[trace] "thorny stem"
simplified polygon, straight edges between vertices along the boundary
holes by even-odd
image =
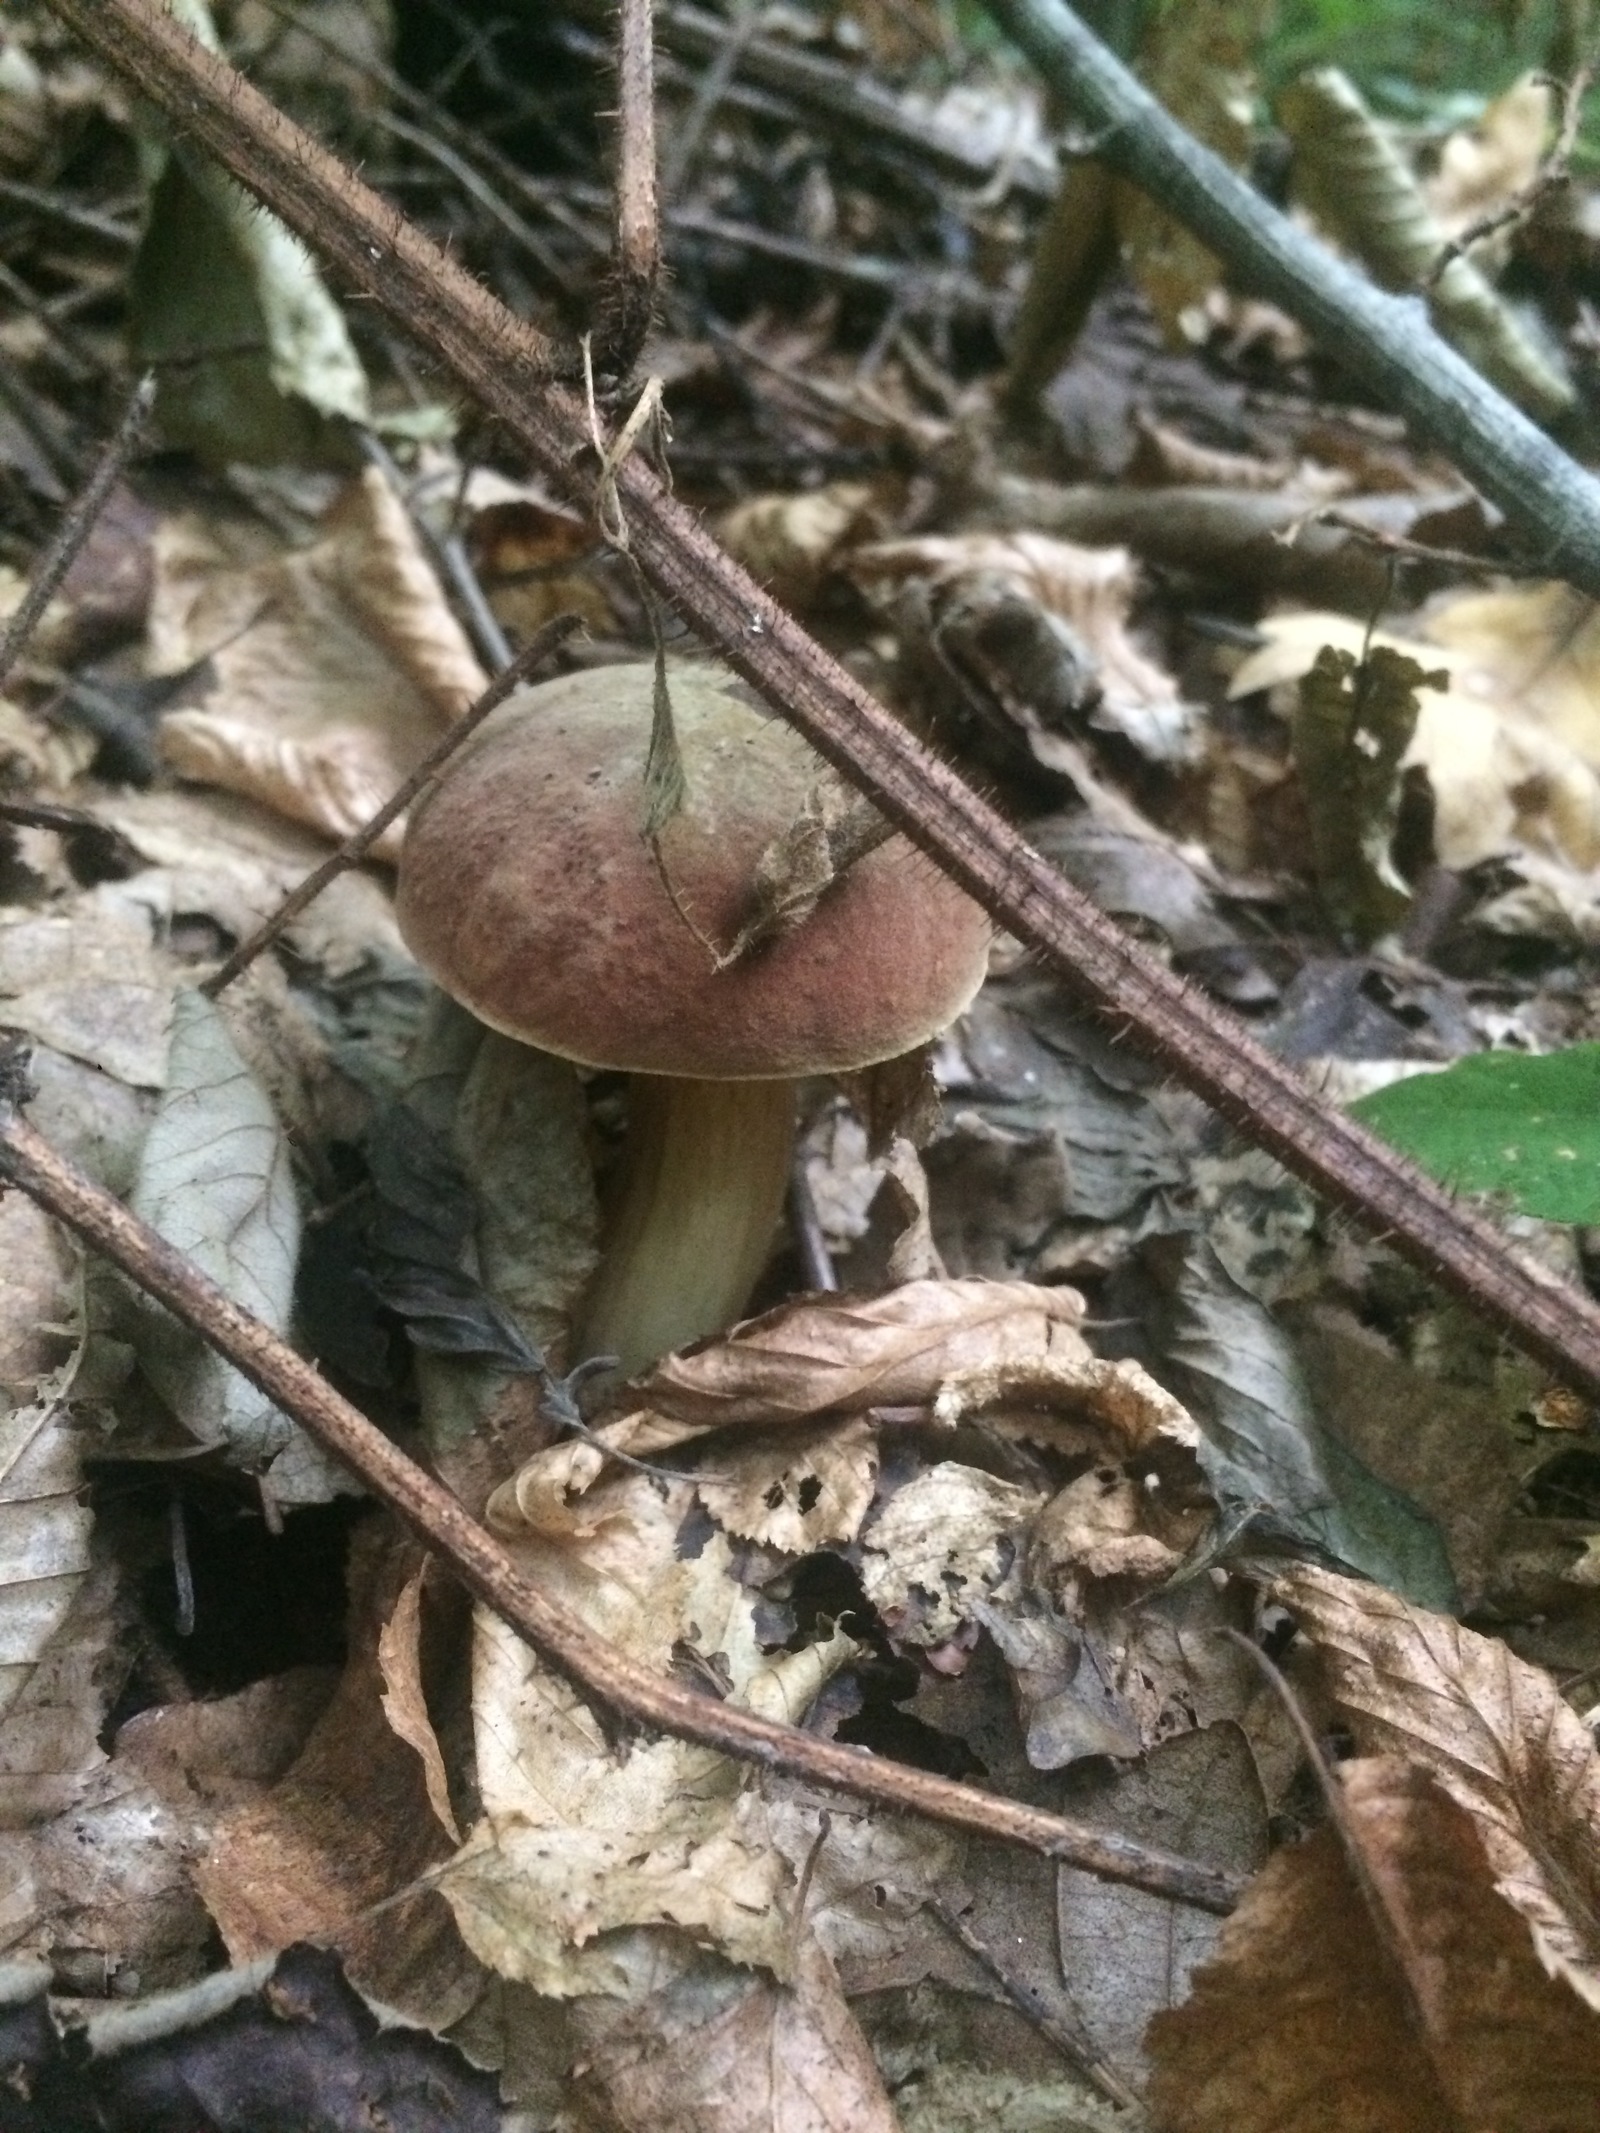
[[[137,385],[114,432],[40,562],[23,599],[0,639],[0,688],[4,683],[99,519],[154,406],[155,378],[147,373]]]
[[[15,1054],[0,1068],[0,1173],[103,1254],[209,1343],[352,1471],[427,1543],[447,1558],[465,1586],[582,1691],[626,1721],[699,1743],[761,1768],[836,1789],[895,1813],[920,1814],[1218,1914],[1231,1910],[1242,1888],[1240,1877],[764,1719],[641,1667],[538,1588],[487,1529],[260,1321],[233,1302],[176,1248],[73,1166],[14,1110],[24,1082]]]
[[[375,842],[437,776],[465,740],[583,624],[580,615],[567,612],[547,622],[444,735],[434,749],[367,821],[299,883],[270,915],[197,989],[208,998],[217,998],[339,874],[360,862]]]
[[[1118,1033],[1139,1045],[1297,1175],[1352,1212],[1403,1256],[1478,1309],[1579,1392],[1600,1398],[1600,1308],[1524,1263],[1492,1226],[1347,1117],[1323,1103],[1294,1070],[1262,1049],[1232,1017],[1174,977],[1035,851],[948,766],[919,744],[737,564],[634,454],[615,475],[635,555],[646,574],[700,637],[1017,938],[1038,951]],[[48,0],[54,12],[456,375],[564,494],[591,503],[582,406],[551,378],[551,345],[150,0]],[[1516,443],[1519,517],[1545,520],[1553,566],[1586,590],[1600,590],[1600,487],[1474,373],[1411,314],[1411,365],[1422,376],[1437,365],[1436,419],[1452,409],[1461,452],[1480,461],[1496,425]]]

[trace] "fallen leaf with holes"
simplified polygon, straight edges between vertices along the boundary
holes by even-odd
[[[837,1423],[825,1423],[746,1440],[726,1477],[706,1476],[698,1481],[699,1499],[726,1531],[794,1555],[853,1539],[872,1500],[877,1464],[875,1435],[867,1418],[859,1416]]]
[[[1278,1853],[1251,1884],[1184,2006],[1155,2016],[1147,2041],[1154,2067],[1149,2099],[1156,2133],[1319,2133],[1336,2123],[1368,2133],[1414,2133],[1417,2128],[1496,2128],[1498,2133],[1566,2133],[1600,2115],[1600,2018],[1563,1977],[1548,1973],[1517,1909],[1506,1901],[1485,1845],[1483,1824],[1440,1779],[1414,1764],[1387,1755],[1346,1764],[1337,1774],[1345,1823],[1385,1922],[1380,1928],[1332,1828]]]
[[[613,1747],[588,1701],[499,1620],[480,1609],[476,1625],[473,1707],[482,1816],[442,1883],[467,1943],[491,1968],[551,1995],[633,1994],[638,1930],[670,1929],[667,1951],[684,1936],[785,1979],[792,1971],[795,1936],[786,1915],[790,1871],[767,1839],[764,1804],[737,1764],[701,1746],[657,1737]],[[732,1578],[730,1543],[715,1532],[695,1554],[680,1552],[677,1538],[694,1502],[694,1485],[628,1472],[601,1482],[589,1495],[585,1530],[567,1538],[517,1525],[505,1491],[497,1523],[521,1569],[619,1651],[665,1676],[676,1666],[700,1686],[765,1716],[793,1723],[857,1646],[841,1633],[796,1652],[763,1653],[754,1628],[754,1599]]]
[[[156,673],[176,673],[204,659],[211,677],[199,705],[168,711],[161,725],[163,750],[180,775],[246,795],[341,840],[363,825],[488,682],[436,581],[399,502],[377,470],[368,470],[327,513],[321,538],[305,551],[238,563],[220,536],[198,519],[173,522],[157,537],[157,577],[149,624],[149,666]],[[392,858],[404,831],[396,823],[374,850]]]
[[[1467,1630],[1451,1618],[1414,1607],[1384,1589],[1302,1565],[1274,1580],[1274,1593],[1295,1615],[1323,1661],[1329,1691],[1365,1754],[1403,1757],[1431,1774],[1446,1795],[1471,1816],[1494,1889],[1524,1921],[1543,1968],[1600,2011],[1600,1757],[1586,1728],[1544,1671],[1515,1657],[1503,1642]]]

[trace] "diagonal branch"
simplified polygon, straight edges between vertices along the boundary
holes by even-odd
[[[1233,1018],[1176,979],[1026,843],[952,769],[922,746],[741,569],[633,454],[617,471],[616,485],[639,566],[691,627],[873,802],[1111,1023],[1306,1181],[1346,1207],[1408,1259],[1498,1323],[1525,1349],[1586,1395],[1600,1397],[1600,1308],[1525,1264],[1493,1227],[1312,1092],[1296,1072],[1261,1048]],[[546,342],[150,0],[50,0],[51,9],[443,363],[502,422],[560,491],[593,506],[584,415],[574,396],[547,380]],[[1600,487],[1535,431],[1536,442],[1565,470],[1552,490],[1547,461],[1531,459],[1524,513],[1549,508],[1549,537],[1575,582],[1600,586]],[[1418,344],[1456,375],[1460,359],[1420,328]],[[1500,420],[1525,443],[1523,418],[1490,392]]]
[[[66,1161],[15,1109],[25,1077],[14,1051],[0,1062],[0,1173],[74,1230],[206,1340],[340,1460],[451,1564],[465,1586],[583,1691],[626,1721],[705,1745],[758,1767],[839,1790],[892,1812],[920,1814],[1218,1914],[1231,1910],[1243,1885],[1238,1877],[938,1776],[776,1724],[653,1673],[620,1652],[569,1610],[546,1597],[506,1550],[454,1497],[330,1387],[314,1367],[230,1299],[177,1249]]]

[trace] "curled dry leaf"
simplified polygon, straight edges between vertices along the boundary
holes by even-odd
[[[161,725],[164,751],[179,773],[247,795],[341,840],[362,825],[436,742],[441,728],[468,707],[488,682],[442,593],[399,502],[377,470],[367,470],[330,509],[321,538],[309,549],[243,565],[233,562],[222,539],[197,520],[174,522],[157,539],[157,579],[150,620],[149,661],[154,672],[176,673],[204,658],[212,680],[199,707],[170,711]],[[403,831],[397,823],[375,849],[393,857]]]
[[[1069,1359],[1088,1358],[1090,1351],[1078,1331],[1086,1306],[1075,1290],[1022,1283],[928,1279],[873,1297],[841,1295],[786,1304],[738,1327],[725,1341],[666,1358],[626,1389],[629,1408],[645,1411],[650,1421],[628,1441],[635,1452],[658,1450],[711,1430],[798,1423],[825,1414],[857,1413],[871,1407],[930,1405],[952,1374],[981,1365],[998,1353],[1017,1358],[1058,1354]]]
[[[851,575],[870,588],[921,579],[929,584],[937,607],[965,597],[979,584],[1028,604],[1066,625],[1086,650],[1099,694],[1088,723],[1121,734],[1152,761],[1175,763],[1191,760],[1199,744],[1199,713],[1180,698],[1174,679],[1137,649],[1128,631],[1128,620],[1137,587],[1137,572],[1127,549],[1090,548],[1026,531],[1013,533],[926,537],[878,544],[858,551],[850,560]],[[1049,764],[1051,735],[1041,731],[1028,736],[1040,761]]]
[[[737,1764],[699,1746],[661,1738],[612,1747],[590,1705],[501,1622],[479,1610],[472,1703],[483,1816],[442,1883],[468,1945],[489,1966],[548,1995],[633,1994],[637,1929],[672,1927],[734,1960],[788,1977],[796,1938],[787,1916],[788,1869],[766,1834],[764,1805]],[[677,1537],[693,1502],[693,1486],[629,1472],[594,1489],[587,1531],[563,1538],[525,1528],[508,1536],[523,1570],[620,1650],[662,1674],[676,1665],[740,1704],[792,1723],[857,1646],[841,1633],[797,1653],[764,1654],[755,1634],[753,1598],[732,1578],[729,1542],[715,1533],[695,1555],[681,1553]]]
[[[384,1685],[381,1697],[383,1712],[395,1734],[415,1749],[421,1760],[429,1805],[445,1832],[459,1845],[461,1834],[450,1799],[443,1754],[428,1710],[422,1677],[421,1640],[421,1607],[428,1565],[425,1560],[407,1580],[378,1634],[377,1658]]]
[[[1600,2020],[1564,1979],[1545,1970],[1517,1910],[1505,1901],[1485,1848],[1483,1823],[1429,1771],[1393,1756],[1347,1764],[1340,1773],[1344,1822],[1391,1929],[1380,1938],[1338,1838],[1329,1828],[1273,1857],[1222,1929],[1215,1960],[1197,1973],[1193,1995],[1181,2008],[1156,2015],[1147,2037],[1154,2068],[1149,2101],[1157,2133],[1319,2133],[1335,2125],[1376,2133],[1474,2133],[1567,2133],[1600,2115]]]
[[[1434,218],[1445,235],[1455,239],[1471,226],[1512,206],[1537,179],[1554,114],[1554,86],[1548,77],[1529,74],[1493,100],[1474,122],[1457,129],[1442,143],[1434,170],[1423,182],[1423,191]],[[1487,254],[1492,262],[1507,249],[1504,232],[1495,245],[1474,248],[1473,257],[1482,264]]]
[[[1386,1590],[1303,1565],[1274,1580],[1274,1591],[1294,1613],[1324,1660],[1329,1688],[1364,1753],[1402,1757],[1430,1772],[1445,1793],[1471,1816],[1496,1890],[1524,1919],[1543,1967],[1600,2011],[1600,1761],[1591,1735],[1543,1671],[1515,1657],[1503,1643],[1407,1603]]]

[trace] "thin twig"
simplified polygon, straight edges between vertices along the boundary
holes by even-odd
[[[654,95],[653,0],[619,0],[617,39],[618,128],[613,251],[593,330],[596,366],[610,384],[625,385],[633,372],[653,322],[661,260],[657,194]]]
[[[126,407],[116,429],[35,570],[27,592],[0,639],[0,688],[5,682],[99,518],[154,405],[155,377],[147,373],[140,381]]]
[[[1294,1069],[1265,1051],[1232,1016],[1163,968],[891,715],[741,568],[635,453],[616,471],[615,482],[641,569],[696,633],[1014,935],[1063,976],[1115,1032],[1159,1060],[1233,1124],[1498,1325],[1579,1392],[1600,1395],[1600,1311],[1588,1297],[1528,1266],[1490,1224],[1314,1092]],[[550,378],[544,341],[151,0],[48,0],[56,14],[393,318],[501,422],[564,496],[592,507],[594,488],[581,403]],[[1406,362],[1413,381],[1426,381],[1434,422],[1453,414],[1459,453],[1483,461],[1486,437],[1501,447],[1495,486],[1520,522],[1543,522],[1556,568],[1585,590],[1600,592],[1600,485],[1529,424],[1419,321],[1406,305]],[[1354,368],[1365,341],[1362,307],[1393,302],[1347,274],[1350,309],[1343,353]],[[1258,211],[1270,212],[1213,157],[1206,161]],[[1116,78],[1144,109],[1151,101],[1121,68]],[[1281,236],[1285,262],[1305,249],[1292,231]],[[1011,14],[1020,0],[990,0]],[[1506,493],[1513,470],[1525,486]]]
[[[936,1896],[925,1899],[925,1907],[952,1938],[980,1965],[1022,2015],[1061,2052],[1064,2057],[1111,2102],[1122,2108],[1136,2107],[1138,2098],[1118,2074],[1098,2056],[1090,2039],[1058,2010],[1046,2005],[1036,1987],[1001,1957],[952,1907]]]
[[[13,1053],[0,1094],[0,1172],[104,1255],[210,1344],[323,1445],[452,1566],[464,1585],[582,1691],[626,1721],[710,1747],[762,1768],[840,1790],[890,1811],[919,1814],[1041,1853],[1107,1879],[1129,1883],[1218,1914],[1233,1908],[1242,1887],[1239,1877],[776,1723],[652,1673],[611,1644],[522,1573],[504,1547],[454,1497],[327,1384],[315,1368],[229,1298],[177,1249],[63,1158],[13,1107],[26,1073]]]
[[[1562,113],[1556,141],[1530,181],[1518,189],[1508,201],[1479,217],[1443,248],[1427,274],[1423,289],[1433,291],[1456,259],[1503,231],[1526,223],[1547,196],[1571,184],[1570,165],[1582,119],[1583,103],[1594,80],[1595,66],[1586,64],[1566,83],[1548,76],[1533,76],[1534,81],[1553,90],[1561,101]]]
[[[583,624],[580,615],[566,612],[547,623],[443,736],[434,749],[368,821],[314,869],[288,894],[273,913],[197,988],[208,998],[216,999],[339,874],[360,863],[375,842],[433,780],[470,735]]]

